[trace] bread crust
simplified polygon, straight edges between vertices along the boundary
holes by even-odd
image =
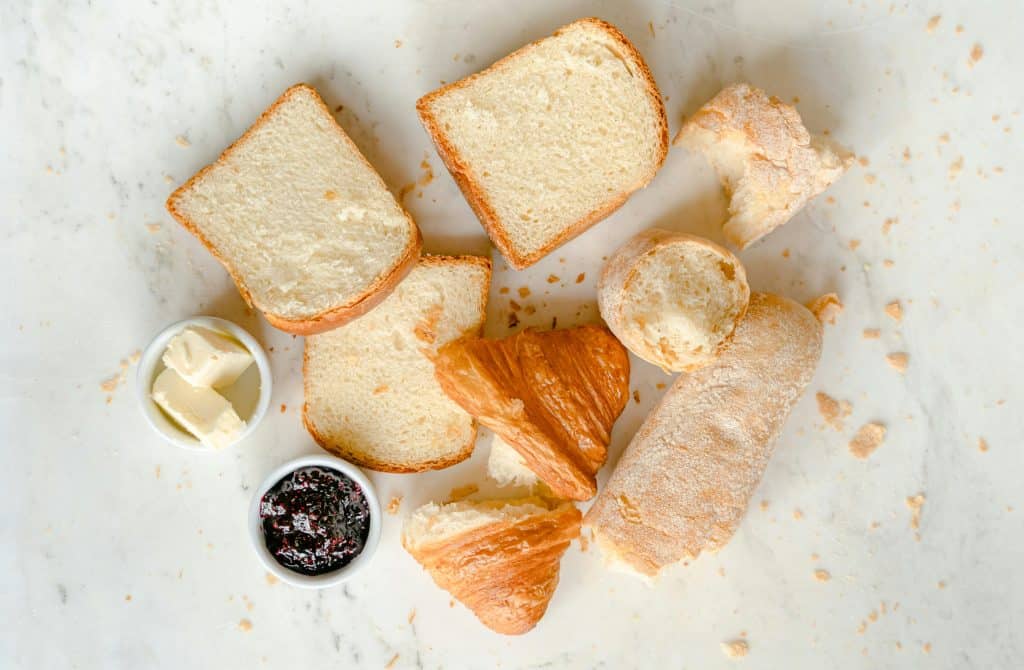
[[[650,70],[640,53],[624,34],[611,24],[594,16],[579,20],[558,29],[551,36],[529,43],[497,61],[485,69],[422,96],[416,103],[417,114],[434,143],[441,158],[492,241],[513,268],[520,270],[533,264],[552,251],[580,234],[621,207],[632,193],[648,185],[664,162],[669,148],[668,125],[662,97]],[[527,55],[542,41],[558,35],[579,24],[589,24],[601,29],[617,42],[641,76],[659,121],[659,157],[652,169],[636,185],[613,196],[578,221],[567,227],[550,242],[540,249],[528,254],[519,254],[514,246],[484,189],[456,148],[447,138],[431,108],[433,102],[450,91],[462,88],[517,58]]]
[[[203,233],[199,225],[178,209],[177,203],[189,190],[212,170],[225,165],[228,158],[271,118],[280,106],[299,93],[308,93],[332,122],[332,126],[343,140],[356,154],[385,190],[388,186],[337,122],[318,92],[307,83],[299,83],[289,88],[271,104],[243,134],[226,148],[215,161],[199,170],[167,198],[166,207],[173,218],[201,242],[228,272],[246,303],[262,312],[270,324],[283,331],[298,335],[308,335],[323,332],[341,325],[369,311],[388,295],[414,266],[421,250],[422,238],[418,226],[396,198],[396,203],[408,222],[411,232],[408,244],[394,266],[371,283],[364,292],[347,303],[301,319],[293,319],[264,310],[255,303],[239,272]]]
[[[811,380],[821,354],[822,326],[806,308],[783,297],[755,293],[731,343],[713,364],[679,378],[647,418],[626,449],[608,483],[586,515],[584,524],[593,528],[595,539],[606,557],[642,575],[654,576],[665,566],[724,546],[735,532],[760,481],[785,420]]]
[[[447,468],[469,458],[474,450],[478,427],[477,420],[473,418],[470,436],[458,453],[451,457],[431,460],[418,463],[405,463],[382,460],[365,451],[360,451],[346,445],[337,443],[318,430],[309,415],[309,402],[304,399],[302,411],[302,420],[306,429],[317,444],[325,450],[360,466],[376,471],[394,473],[413,473]],[[464,334],[480,336],[483,332],[492,273],[492,266],[489,258],[469,255],[463,256],[428,255],[419,257],[418,264],[438,266],[448,264],[473,264],[485,269],[486,279],[481,286],[480,297],[480,311],[484,316],[478,328]],[[304,397],[308,399],[310,391],[308,384],[308,346],[304,346],[302,366]]]
[[[638,234],[613,253],[603,268],[597,285],[597,300],[600,313],[611,330],[632,353],[645,360],[661,367],[667,372],[691,371],[709,363],[732,337],[736,326],[742,319],[748,307],[750,291],[747,283],[745,269],[740,260],[728,250],[703,237],[661,229],[651,228]],[[631,325],[624,320],[625,295],[630,285],[638,279],[638,264],[645,256],[663,247],[681,243],[695,246],[716,254],[733,266],[736,280],[743,286],[743,302],[734,319],[729,333],[707,359],[687,365],[677,366],[670,365],[658,352],[646,346],[631,334]]]
[[[447,591],[471,610],[481,622],[496,632],[508,635],[518,635],[530,631],[543,616],[558,584],[561,556],[579,534],[581,515],[573,504],[546,502],[547,511],[512,520],[502,520],[463,532],[429,544],[413,545],[403,532],[402,545],[428,572],[438,586]],[[538,498],[526,501],[542,503]],[[512,504],[524,501],[508,500]]]

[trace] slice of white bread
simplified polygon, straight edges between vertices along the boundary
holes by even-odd
[[[388,190],[384,182],[337,123],[315,89],[301,83],[287,90],[216,162],[202,169],[169,197],[166,207],[175,219],[201,240],[228,270],[246,302],[263,312],[271,324],[290,333],[309,334],[328,330],[366,312],[386,296],[417,261],[421,242],[418,228]]]
[[[728,340],[747,308],[750,293],[744,267],[732,253],[711,241],[696,236],[659,229],[650,229],[637,235],[615,252],[603,268],[597,291],[599,311],[611,330],[633,354],[669,371],[688,371],[706,364],[714,359],[723,343]]]
[[[439,505],[431,502],[418,509],[403,525],[402,545],[429,573],[437,585],[450,593],[472,611],[480,621],[496,632],[509,635],[522,634],[533,628],[544,614],[558,584],[561,557],[579,533],[581,513],[571,503],[532,498],[478,502],[465,501]]]
[[[439,346],[470,334],[480,334],[484,323],[491,270],[489,259],[470,256],[456,257],[424,256],[395,291],[370,313],[335,330],[307,338],[304,357],[305,403],[302,417],[309,432],[323,448],[360,465],[380,471],[409,472],[443,468],[468,458],[474,448],[476,421],[440,390],[431,360]]]
[[[729,218],[723,226],[724,234],[731,244],[743,249],[786,222],[810,200],[836,181],[854,161],[851,153],[825,138],[810,136],[795,108],[747,84],[740,83],[725,88],[684,123],[673,143],[704,154],[716,171],[730,199],[728,208]]]
[[[529,44],[480,72],[428,94],[417,102],[418,113],[444,162],[497,248],[514,268],[523,269],[619,208],[631,193],[647,185],[663,162],[668,148],[667,122],[660,94],[648,68],[638,51],[618,29],[597,18],[586,18],[563,27],[552,36]]]
[[[776,440],[789,414],[811,381],[821,354],[823,328],[812,313],[792,300],[772,295],[755,293],[751,297],[748,310],[731,340],[714,362],[693,372],[681,375],[646,419],[625,450],[609,480],[584,518],[604,556],[616,566],[654,577],[664,566],[723,547],[736,531],[765,470]]]

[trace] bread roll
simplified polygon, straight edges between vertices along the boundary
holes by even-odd
[[[810,200],[838,179],[854,161],[851,153],[828,139],[810,135],[795,108],[747,84],[735,84],[724,89],[683,124],[673,143],[703,153],[715,169],[730,199],[728,209],[730,217],[723,226],[724,234],[731,244],[743,249],[786,222]]]
[[[775,440],[791,410],[811,380],[821,352],[822,326],[806,308],[784,297],[755,293],[732,339],[715,362],[692,373],[681,375],[630,442],[607,484],[585,517],[584,524],[591,527],[597,544],[608,561],[643,576],[654,576],[665,566],[721,547],[732,537],[765,470]]]
[[[691,235],[651,228],[637,235],[615,252],[605,265],[598,284],[598,303],[601,314],[611,330],[634,354],[668,371],[692,370],[713,360],[722,344],[730,337],[746,310],[750,292],[743,266],[731,252],[708,240]]]

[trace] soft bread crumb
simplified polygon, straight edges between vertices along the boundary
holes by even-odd
[[[249,632],[252,630],[253,626],[252,622],[248,619],[243,618],[239,622],[238,627],[240,631],[245,632]]]
[[[409,613],[407,617],[407,623],[412,624],[416,617],[417,611],[414,607]]]
[[[837,317],[843,310],[843,305],[837,294],[833,292],[821,296],[813,300],[807,304],[808,309],[815,315],[822,324],[826,324],[834,325]]]
[[[528,286],[524,286],[517,289],[518,293],[520,297],[525,299],[531,295],[531,291]]]
[[[816,397],[819,413],[825,421],[827,425],[838,431],[842,430],[844,426],[843,419],[849,416],[852,411],[852,405],[847,401],[838,401],[822,392],[817,392]]]
[[[864,329],[862,335],[863,339],[880,339],[880,329]]]
[[[161,231],[162,227],[160,223],[149,223],[145,225],[147,229],[151,234],[155,234]]]
[[[979,43],[975,43],[972,48],[969,56],[968,65],[972,67],[978,63],[982,59],[984,52],[983,48]]]
[[[722,642],[721,647],[723,654],[728,657],[733,659],[740,658],[747,656],[749,652],[749,644],[744,640],[731,640],[733,641]]]
[[[814,577],[816,581],[821,582],[826,582],[831,580],[831,574],[827,570],[821,569],[816,569],[814,572]]]
[[[395,666],[400,656],[400,653],[395,653],[389,661],[385,666],[384,670],[392,670]]]
[[[386,512],[390,515],[394,515],[397,514],[400,508],[403,498],[401,495],[394,495],[390,500],[386,508]]]
[[[190,141],[185,137],[180,135],[175,138],[175,142],[181,147],[185,148],[191,146]]]
[[[905,374],[908,365],[909,357],[907,353],[903,352],[897,352],[886,355],[886,360],[889,366],[901,374]]]
[[[849,450],[853,456],[859,459],[866,459],[881,445],[884,440],[886,433],[886,429],[883,425],[876,423],[868,423],[861,427],[849,444]]]
[[[550,274],[547,278],[547,283],[551,284],[556,283],[560,281],[560,277],[556,276],[557,275]]]
[[[580,284],[578,283],[582,283],[585,280],[586,274],[584,273],[580,273],[576,278],[575,283]]]
[[[891,217],[884,220],[882,227],[882,231],[883,235],[888,235],[892,227],[892,226],[896,225],[899,221],[897,217]]]
[[[278,583],[280,579],[273,574],[268,572],[265,575],[266,584],[270,585],[274,585]]]
[[[979,437],[977,441],[977,446],[979,451],[983,453],[987,452],[989,450],[989,446],[987,442],[984,438]]]
[[[903,315],[901,303],[898,301],[893,301],[885,306],[885,313],[894,320],[898,322],[902,320],[902,315]]]
[[[931,17],[928,21],[926,25],[926,31],[930,34],[934,32],[939,25],[941,19],[941,15],[936,15]]]
[[[465,498],[479,491],[478,485],[472,483],[462,486],[453,488],[450,492],[448,498],[449,501],[454,502]]]

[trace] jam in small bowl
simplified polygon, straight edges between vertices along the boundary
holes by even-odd
[[[270,474],[257,491],[250,506],[250,529],[256,552],[268,571],[287,583],[306,588],[324,588],[346,581],[371,558],[380,537],[380,505],[371,484],[356,467],[342,460],[328,456],[308,456],[286,463]]]

